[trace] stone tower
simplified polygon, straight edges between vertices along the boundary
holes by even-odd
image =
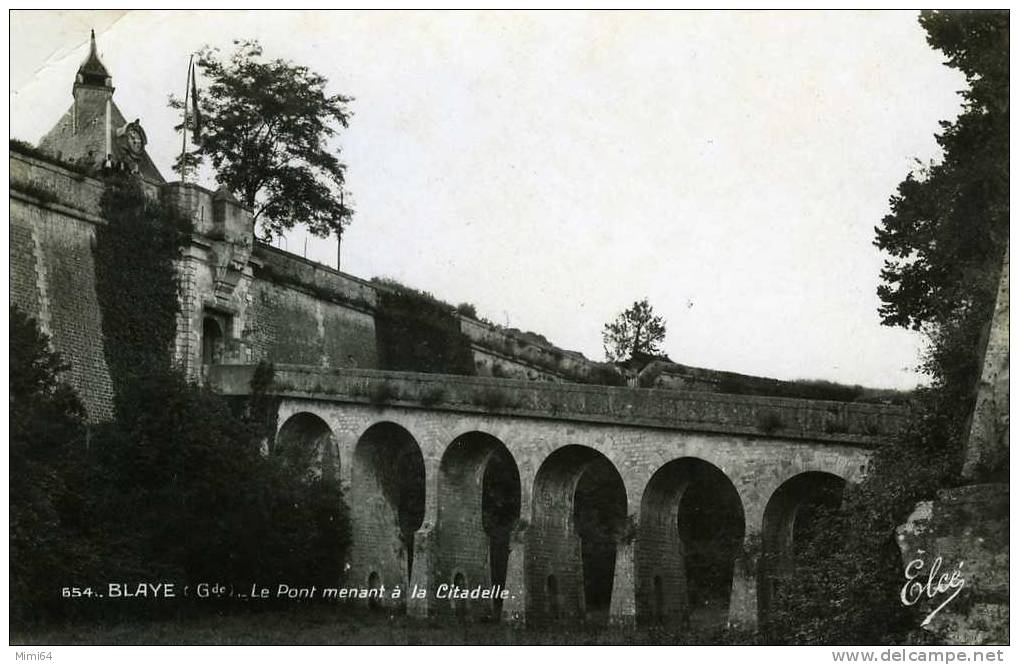
[[[94,30],[91,34],[89,53],[78,69],[72,88],[73,103],[59,121],[39,142],[39,149],[65,161],[98,168],[105,162],[124,165],[130,170],[136,170],[147,179],[160,184],[166,182],[145,151],[147,137],[138,120],[128,123],[113,100],[114,87],[111,75],[99,56]]]

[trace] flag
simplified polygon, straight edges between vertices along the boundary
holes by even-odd
[[[196,83],[196,71],[192,65],[191,84],[191,98],[193,118],[193,141],[196,145],[200,137],[202,122],[198,99],[198,91]]]

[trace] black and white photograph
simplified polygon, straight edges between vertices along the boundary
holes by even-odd
[[[461,646],[672,646],[657,656],[703,662],[731,657],[789,662],[1005,662],[1009,653],[1009,297],[1010,9],[950,10],[211,10],[9,10],[9,245],[8,656],[17,663],[224,661],[278,662],[292,652],[172,649],[176,646],[440,646],[455,659]],[[293,658],[332,663],[354,652],[293,650]],[[566,651],[491,652],[493,658],[564,658]]]

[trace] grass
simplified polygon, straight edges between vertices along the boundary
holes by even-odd
[[[488,410],[496,410],[506,408],[515,408],[517,405],[516,401],[503,390],[496,388],[485,388],[472,394],[472,401],[475,405],[480,406]]]
[[[782,418],[778,413],[771,411],[765,411],[757,415],[757,427],[764,433],[768,435],[772,434],[786,426]]]
[[[12,180],[10,183],[10,188],[38,199],[43,205],[54,203],[58,200],[56,195],[51,189],[33,182],[24,183]]]
[[[246,645],[270,644],[275,645],[539,645],[692,644],[745,642],[746,635],[729,633],[682,635],[666,630],[597,626],[526,627],[488,622],[461,622],[454,618],[417,619],[404,616],[391,617],[338,606],[309,605],[281,611],[238,612],[219,614],[204,612],[197,616],[157,620],[132,619],[118,622],[74,622],[27,630],[10,629],[11,645]]]
[[[424,390],[420,396],[420,401],[423,405],[430,406],[442,403],[447,399],[447,392],[445,387],[441,385],[435,385]]]
[[[400,397],[400,388],[397,386],[387,381],[386,382],[374,384],[369,388],[369,399],[372,404],[378,406],[384,405]]]

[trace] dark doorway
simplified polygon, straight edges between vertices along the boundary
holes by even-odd
[[[206,316],[203,320],[202,343],[201,349],[202,365],[207,367],[211,365],[220,363],[222,359],[224,333],[222,324],[216,319],[212,317]]]

